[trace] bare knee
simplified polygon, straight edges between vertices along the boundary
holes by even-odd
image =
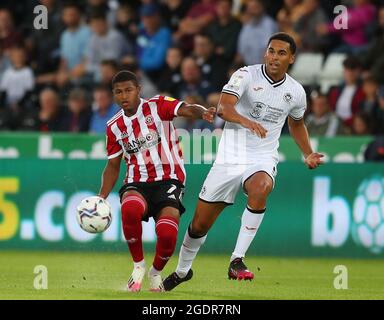
[[[259,181],[249,186],[248,194],[248,202],[251,208],[258,210],[258,209],[262,209],[264,208],[266,204],[267,198],[272,189],[272,184],[267,181]]]
[[[197,221],[193,220],[191,224],[190,230],[189,230],[192,236],[199,237],[201,237],[207,234],[209,230],[210,227],[211,226],[203,221]]]

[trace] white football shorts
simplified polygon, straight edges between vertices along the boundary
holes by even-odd
[[[265,160],[246,165],[220,164],[214,164],[208,174],[204,182],[201,190],[199,196],[200,199],[206,202],[224,202],[228,204],[233,204],[236,196],[241,186],[243,187],[247,179],[251,177],[254,173],[262,171],[267,173],[273,179],[273,186],[275,183],[275,179],[277,172],[277,162],[272,159],[268,161]]]

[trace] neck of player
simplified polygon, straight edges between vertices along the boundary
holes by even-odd
[[[266,67],[265,69],[267,74],[274,82],[278,82],[284,78],[286,72],[275,73],[271,73],[271,72],[267,66]]]
[[[137,111],[141,101],[139,98],[133,105],[125,108],[123,108],[124,112],[125,115],[129,117],[130,117],[136,114]]]

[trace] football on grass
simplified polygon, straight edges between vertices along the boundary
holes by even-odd
[[[81,228],[87,232],[92,233],[100,233],[106,230],[110,225],[112,221],[111,208],[108,202],[104,199],[100,197],[96,196],[91,196],[83,199],[77,208],[77,220]]]

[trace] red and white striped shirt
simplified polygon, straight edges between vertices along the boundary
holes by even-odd
[[[129,117],[125,115],[122,109],[112,118],[107,123],[106,135],[108,140],[106,144],[108,159],[115,158],[123,153],[127,167],[127,171],[124,183],[141,182],[151,182],[175,179],[184,184],[186,175],[185,174],[184,162],[179,144],[179,138],[172,121],[183,102],[169,97],[157,96],[147,101],[142,99],[136,113]]]

